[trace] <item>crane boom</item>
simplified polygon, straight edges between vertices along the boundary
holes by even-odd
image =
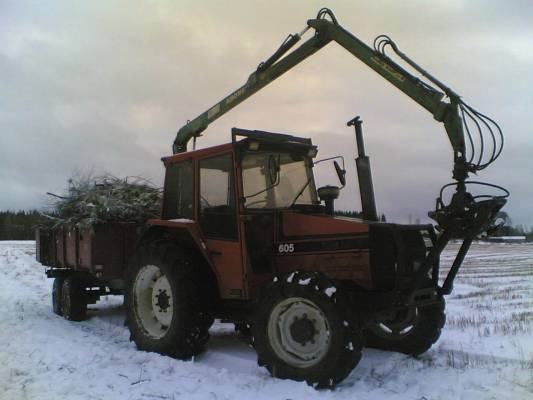
[[[307,27],[300,33],[290,35],[276,52],[250,75],[245,84],[185,125],[179,130],[173,145],[174,153],[186,151],[189,140],[200,135],[211,123],[279,77],[333,41],[337,43],[433,115],[434,119],[443,123],[454,153],[453,177],[459,182],[464,182],[470,172],[475,172],[484,168],[494,161],[499,155],[503,146],[503,137],[499,126],[492,120],[465,104],[455,92],[435,78],[400,51],[391,39],[383,35],[377,37],[373,49],[339,25],[333,13],[328,9],[321,9],[316,19],[307,20]],[[385,49],[389,45],[398,56],[433,84],[431,85],[413,75],[385,54]],[[312,29],[316,32],[312,37],[291,52],[285,55],[301,38],[308,29]],[[487,127],[492,139],[492,155],[484,144],[484,131]],[[471,134],[475,128],[478,132],[481,151],[476,154],[475,144]],[[471,153],[467,155],[465,132]],[[468,120],[474,124],[474,129],[468,127]],[[499,142],[495,133],[499,133]]]

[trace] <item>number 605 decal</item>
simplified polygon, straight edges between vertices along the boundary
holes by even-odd
[[[294,244],[290,243],[292,244],[280,244],[278,247],[278,252],[281,253],[290,253],[294,252]]]

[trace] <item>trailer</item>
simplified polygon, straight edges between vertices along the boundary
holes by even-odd
[[[126,270],[133,254],[142,230],[142,226],[136,223],[117,222],[97,225],[92,229],[79,229],[73,226],[64,226],[51,229],[39,228],[36,232],[36,254],[37,260],[47,267],[46,272],[47,277],[54,278],[53,291],[53,311],[67,319],[79,321],[84,319],[86,315],[87,305],[96,303],[100,296],[110,294],[123,294]]]

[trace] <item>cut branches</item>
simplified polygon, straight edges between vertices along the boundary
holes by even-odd
[[[54,197],[53,209],[49,216],[53,217],[53,227],[64,226],[74,226],[81,229],[92,229],[97,225],[112,222],[129,222],[142,223],[150,218],[159,217],[160,210],[161,191],[144,178],[136,177],[118,178],[111,175],[70,179],[67,193],[62,195],[47,193]]]

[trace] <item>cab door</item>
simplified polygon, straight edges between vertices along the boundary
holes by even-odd
[[[232,152],[221,154],[198,159],[198,203],[197,207],[198,213],[198,221],[205,239],[219,279],[219,286],[221,297],[225,299],[239,299],[245,297],[243,279],[244,274],[237,208],[235,185],[235,172],[233,156]]]

